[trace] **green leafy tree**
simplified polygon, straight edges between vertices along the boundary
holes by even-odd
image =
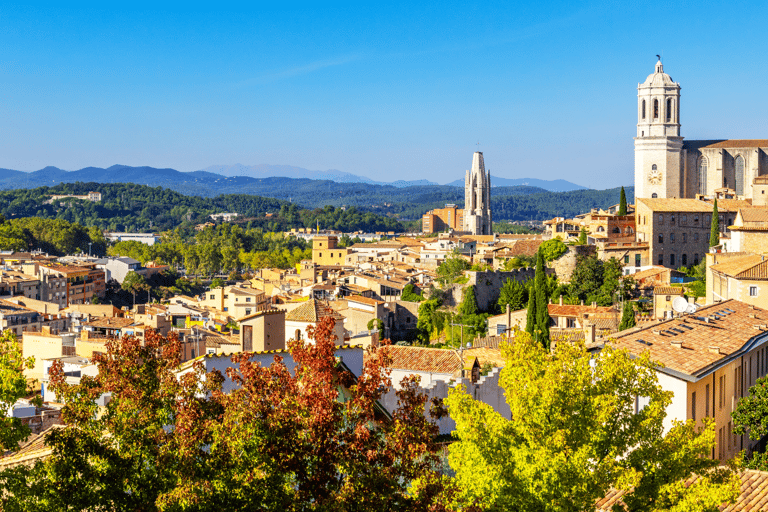
[[[12,331],[6,329],[0,336],[0,447],[4,450],[14,450],[18,448],[18,443],[25,440],[31,432],[29,428],[23,424],[20,418],[14,417],[10,414],[13,406],[19,399],[31,394],[23,370],[34,368],[34,358],[23,358],[21,347]],[[41,405],[39,396],[35,404]]]
[[[384,330],[384,323],[381,319],[375,318],[373,318],[367,322],[367,327],[369,331],[378,330],[379,332],[383,332]]]
[[[734,422],[734,433],[741,435],[749,434],[750,439],[757,441],[768,435],[768,377],[762,377],[750,388],[747,396],[740,399],[735,410],[732,414]],[[767,471],[768,467],[768,458],[765,453],[755,453],[746,462],[747,467]]]
[[[536,301],[535,284],[532,285],[528,292],[528,298],[526,318],[526,332],[531,335],[534,335],[536,328],[536,321],[537,317],[536,312]]]
[[[473,315],[478,313],[478,307],[475,292],[475,287],[471,285],[464,288],[463,293],[463,297],[461,305],[460,303],[459,311],[462,316],[466,316]]]
[[[717,203],[717,199],[715,199],[714,204],[711,223],[710,237],[709,246],[711,247],[719,245],[719,233],[720,229],[719,222],[719,215]]]
[[[405,285],[401,294],[400,299],[404,301],[415,302],[420,302],[425,300],[423,295],[415,293],[415,289],[413,283]]]
[[[587,245],[587,232],[586,228],[582,226],[579,236],[575,245]]]
[[[567,246],[558,238],[553,238],[542,243],[539,250],[542,254],[545,261],[548,262],[557,259],[567,251]]]
[[[505,282],[500,291],[499,299],[497,302],[498,310],[504,312],[508,304],[513,312],[525,307],[527,299],[527,289],[526,285],[516,280],[510,279],[508,278]]]
[[[472,398],[463,387],[452,389],[446,401],[451,418],[455,421],[458,441],[451,445],[449,461],[455,473],[455,493],[450,497],[454,508],[459,509],[475,506],[484,510],[540,512],[593,511],[596,501],[614,488],[627,491],[622,499],[630,511],[694,510],[715,512],[722,503],[732,503],[739,491],[739,476],[708,457],[715,440],[714,422],[709,418],[700,432],[693,421],[677,422],[665,436],[663,422],[672,395],[658,384],[655,365],[644,355],[634,359],[626,352],[607,347],[594,359],[580,342],[561,344],[552,353],[525,333],[517,333],[514,343],[502,345],[502,353],[506,361],[500,381],[511,410],[511,419],[506,419],[489,405]],[[636,396],[648,397],[648,405],[635,413]],[[681,483],[693,474],[701,476],[688,488]]]
[[[421,303],[418,309],[417,332],[417,339],[423,344],[429,344],[433,333],[436,329],[436,313],[440,303],[438,299],[430,299]]]
[[[210,288],[213,289],[218,288],[222,288],[224,285],[224,281],[220,278],[214,278],[211,282]]]
[[[625,190],[622,185],[620,194],[619,207],[617,215],[622,216],[627,215],[627,202]]]
[[[635,326],[636,324],[634,309],[632,301],[626,301],[624,304],[621,321],[620,322],[619,331],[625,330]]]
[[[451,254],[449,254],[441,264],[437,267],[437,280],[440,284],[443,287],[456,282],[458,278],[462,277],[464,271],[469,269],[470,265],[468,261],[462,257],[458,251],[454,250]]]

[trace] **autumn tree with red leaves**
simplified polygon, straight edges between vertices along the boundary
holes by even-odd
[[[52,387],[66,402],[62,415],[68,426],[48,433],[47,442],[54,450],[51,456],[31,467],[16,468],[0,475],[6,494],[2,499],[2,510],[287,510],[439,510],[445,479],[434,470],[439,461],[435,439],[438,428],[425,417],[426,397],[418,391],[416,378],[405,379],[398,394],[400,407],[390,417],[377,402],[390,383],[383,351],[371,353],[360,376],[353,376],[337,358],[332,318],[325,318],[309,336],[314,341],[292,340],[288,348],[297,366],[291,371],[279,355],[270,366],[262,366],[247,353],[235,354],[226,375],[236,386],[229,394],[222,391],[225,377],[216,371],[206,373],[200,360],[193,365],[192,371],[179,373],[180,343],[175,336],[164,337],[147,332],[144,344],[133,338],[107,342],[106,353],[94,356],[100,374],[94,378],[84,376],[78,386],[66,386],[60,364],[51,369]],[[102,409],[96,402],[106,394],[111,398]],[[441,404],[429,404],[434,413],[442,412]]]

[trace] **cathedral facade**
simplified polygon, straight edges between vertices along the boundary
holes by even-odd
[[[466,171],[465,180],[465,203],[463,215],[463,232],[474,235],[492,235],[492,217],[490,203],[491,178],[490,173],[485,171],[483,153],[475,152],[473,156],[472,169]]]
[[[738,197],[752,198],[753,194],[753,182],[756,177],[768,174],[768,140],[757,139],[685,141],[680,134],[680,85],[664,72],[660,59],[656,64],[654,73],[648,76],[644,83],[638,84],[637,133],[635,140],[635,198],[694,198],[698,195],[712,196],[721,189],[729,189]]]

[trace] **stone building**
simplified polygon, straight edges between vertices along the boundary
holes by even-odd
[[[653,72],[642,84],[638,84],[637,133],[635,139],[635,198],[694,198],[697,194],[711,196],[720,188],[734,189],[736,197],[752,197],[754,178],[768,174],[768,139],[710,140],[684,141],[680,133],[680,85],[664,72],[662,62],[658,61]]]
[[[492,217],[490,205],[491,189],[491,181],[490,172],[486,173],[484,165],[483,152],[475,152],[473,156],[472,170],[466,170],[465,183],[465,203],[463,216],[464,232],[475,235],[492,235]]]

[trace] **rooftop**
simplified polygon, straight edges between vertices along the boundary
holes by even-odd
[[[636,355],[649,351],[651,359],[663,365],[660,371],[688,381],[697,381],[721,365],[745,352],[768,334],[768,311],[734,300],[728,300],[699,309],[696,313],[658,323],[645,327],[628,329],[619,333],[607,343]]]
[[[389,345],[381,348],[391,359],[390,368],[435,373],[447,373],[452,374],[462,369],[463,365],[458,353],[454,350],[444,349]]]
[[[764,256],[751,254],[727,260],[725,262],[710,266],[712,271],[721,273],[738,279],[757,280],[768,280],[768,261],[766,261]]]
[[[286,321],[317,322],[323,317],[330,316],[337,320],[344,319],[341,315],[325,304],[320,301],[314,299],[310,299],[300,306],[287,313],[286,317]]]

